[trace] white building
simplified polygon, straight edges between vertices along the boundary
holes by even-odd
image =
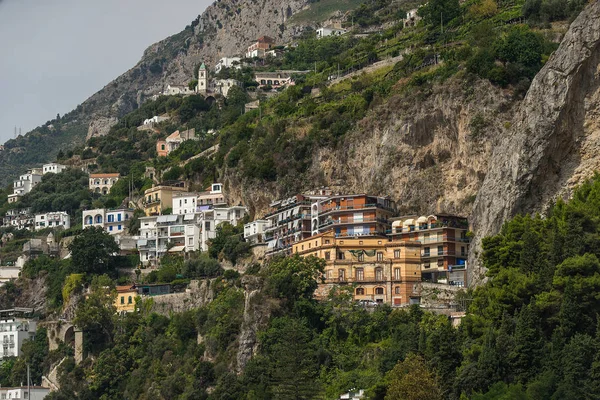
[[[198,194],[197,201],[198,211],[203,211],[215,206],[223,206],[227,204],[225,198],[225,194],[223,190],[223,183],[214,183],[204,191]]]
[[[269,221],[265,220],[256,220],[251,222],[244,225],[244,240],[253,244],[264,243],[264,235],[265,229],[270,225]]]
[[[51,389],[39,386],[31,386],[29,387],[18,387],[12,388],[10,387],[0,388],[0,399],[18,399],[39,400],[43,400],[49,393]]]
[[[25,314],[34,312],[32,309],[16,309],[6,310],[0,311],[0,347],[0,360],[9,357],[19,357],[21,354],[21,348],[24,341],[34,339],[35,333],[37,326],[37,321],[24,317]]]
[[[329,27],[323,27],[318,29],[317,29],[316,33],[318,39],[329,36],[339,36],[344,34],[347,33],[347,30],[341,28]]]
[[[143,265],[154,264],[167,253],[179,253],[199,250],[199,233],[200,229],[197,223],[197,216],[193,214],[185,215],[165,215],[145,217],[140,218],[140,237],[137,244],[140,257],[140,261]]]
[[[153,126],[156,124],[166,121],[170,119],[170,117],[166,116],[154,116],[154,117],[144,120],[143,125],[148,126]]]
[[[196,213],[196,203],[198,195],[197,193],[181,192],[177,192],[173,194],[172,207],[172,214],[176,215],[191,214]]]
[[[190,95],[195,93],[195,91],[191,89],[187,86],[179,85],[168,85],[166,89],[164,90],[163,94],[168,96],[175,95]]]
[[[56,228],[60,227],[64,229],[70,229],[70,216],[65,212],[48,212],[50,213],[35,214],[35,230],[41,230],[47,228]]]
[[[215,67],[215,72],[218,73],[224,68],[230,68],[241,69],[242,65],[241,64],[241,58],[239,57],[222,57],[217,63]]]
[[[135,210],[122,208],[120,209],[111,210],[103,209],[85,210],[82,214],[83,228],[93,227],[91,226],[102,227],[107,232],[113,235],[125,233],[127,223],[133,216]]]
[[[34,168],[27,171],[27,173],[20,176],[19,179],[15,180],[13,186],[13,194],[8,196],[8,202],[11,203],[17,202],[19,198],[28,193],[38,184],[41,182],[42,177],[43,173],[42,169],[38,168]]]
[[[409,10],[406,14],[406,17],[404,21],[404,28],[416,26],[418,22],[422,19],[418,14],[418,10],[417,8]]]
[[[235,86],[242,87],[242,83],[241,82],[234,79],[217,79],[219,80],[215,80],[214,84],[215,92],[220,94],[225,97],[227,97],[230,89]]]
[[[56,163],[47,163],[49,164],[44,164],[42,170],[43,170],[43,174],[50,173],[55,173],[57,174],[67,169],[67,166]]]
[[[34,226],[35,219],[33,215],[31,215],[31,208],[25,209],[11,209],[6,212],[3,223],[6,226],[12,226],[18,229],[29,229]]]
[[[113,185],[117,183],[120,178],[120,173],[98,173],[96,174],[91,174],[89,178],[89,190],[95,193],[100,193],[104,195],[108,194]]]
[[[8,265],[9,266],[0,266],[0,287],[4,285],[7,282],[15,280],[19,277],[22,268],[20,265],[16,265],[12,266]]]

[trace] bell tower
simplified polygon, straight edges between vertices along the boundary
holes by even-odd
[[[208,85],[208,72],[204,63],[202,63],[198,71],[198,79],[197,92],[201,94],[205,94],[207,93]]]

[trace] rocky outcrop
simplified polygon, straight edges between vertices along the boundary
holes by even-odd
[[[109,132],[110,128],[118,123],[118,117],[97,117],[89,124],[88,131],[86,138],[86,141],[93,137],[105,136]]]
[[[152,311],[162,315],[169,316],[173,313],[179,313],[203,306],[211,302],[214,298],[214,292],[211,287],[211,281],[207,280],[199,281],[195,280],[190,282],[189,288],[184,292],[152,297]]]
[[[243,321],[238,339],[238,348],[236,360],[236,371],[239,373],[243,371],[247,363],[258,351],[258,332],[264,328],[268,322],[272,309],[274,305],[269,303],[275,300],[269,299],[262,293],[263,282],[262,278],[255,276],[244,276],[242,281],[245,291],[245,299]]]
[[[472,250],[471,265],[476,265],[481,237],[498,232],[503,222],[518,213],[539,211],[557,196],[567,196],[574,185],[580,183],[600,168],[600,158],[597,153],[600,148],[600,129],[598,117],[600,113],[600,2],[595,1],[590,4],[572,24],[559,47],[535,78],[514,120],[512,128],[495,147],[486,177],[475,202],[471,220],[477,236]]]

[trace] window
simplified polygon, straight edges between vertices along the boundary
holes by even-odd
[[[461,246],[461,256],[465,256],[466,255],[465,248],[464,246]]]
[[[325,244],[330,244],[330,240],[328,239],[326,239],[325,242]]]
[[[394,258],[400,258],[400,251],[401,250],[398,249],[394,250]]]
[[[122,221],[122,214],[118,213],[120,214],[117,214],[117,221],[120,222]]]
[[[132,296],[128,296],[128,304],[132,304]]]
[[[330,260],[331,253],[329,252],[325,252],[325,260],[328,260],[326,261]]]
[[[345,271],[344,269],[340,269],[338,270],[338,274],[339,280],[340,282],[345,281]]]
[[[384,293],[384,288],[379,287],[375,289],[375,294],[378,295],[383,295]]]
[[[423,251],[423,256],[428,257],[430,256],[430,249],[429,247],[425,247]]]
[[[401,276],[400,272],[401,272],[400,268],[395,268],[394,271],[394,279],[396,280],[400,280],[400,274]]]
[[[361,296],[365,294],[365,292],[364,288],[357,288],[356,290],[356,294],[357,296]]]
[[[165,144],[161,144],[161,150],[164,151],[165,149]]]
[[[364,279],[364,269],[362,268],[357,268],[356,271],[356,280],[359,281],[363,281]]]
[[[439,255],[443,255],[444,253],[444,247],[442,246],[438,246],[437,249],[437,254]]]
[[[383,252],[377,252],[377,261],[383,261]]]
[[[113,231],[113,226],[109,226],[109,231]]]
[[[344,260],[345,258],[344,253],[342,252],[338,252],[338,256],[337,259],[340,260]]]
[[[375,277],[377,281],[382,281],[383,279],[383,269],[379,267],[375,269]]]
[[[358,261],[361,262],[365,261],[364,260],[364,253],[362,252],[360,253],[359,253],[358,257]]]
[[[395,294],[400,294],[400,287],[395,287]]]
[[[122,230],[122,224],[121,226],[119,223],[118,228],[119,231]]]
[[[124,296],[121,296],[120,302],[122,303],[120,304],[124,304]]]

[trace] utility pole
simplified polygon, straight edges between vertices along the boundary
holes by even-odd
[[[31,394],[30,389],[31,391],[30,384],[30,367],[28,363],[27,365],[27,385],[28,399],[31,399]]]

